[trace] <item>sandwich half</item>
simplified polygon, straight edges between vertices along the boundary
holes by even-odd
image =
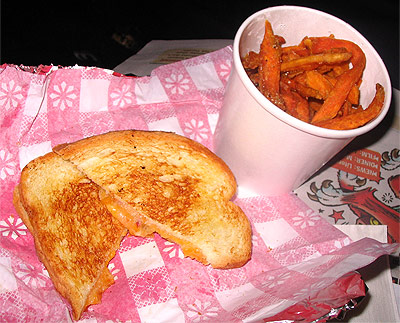
[[[103,292],[114,283],[114,279],[107,267],[109,262],[114,256],[123,238],[127,233],[127,229],[113,216],[100,198],[101,188],[90,180],[72,164],[64,160],[55,153],[51,152],[30,162],[22,171],[20,182],[14,190],[14,205],[19,215],[33,236],[38,257],[45,266],[56,289],[71,304],[73,319],[78,320],[81,316],[82,312],[90,305],[99,303]]]
[[[155,232],[164,238],[180,245],[184,255],[215,268],[233,268],[243,266],[251,257],[251,229],[248,219],[240,208],[231,201],[236,191],[237,184],[231,171],[222,160],[201,144],[177,134],[164,132],[127,130],[107,133],[57,147],[53,150],[64,159],[72,163],[90,179],[104,190],[102,201],[114,216],[133,234],[139,236],[148,236]]]

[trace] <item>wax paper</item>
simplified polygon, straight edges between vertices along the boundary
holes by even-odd
[[[213,150],[213,136],[232,61],[232,49],[228,47],[208,54],[157,68],[149,77],[127,77],[101,68],[76,66],[72,67],[45,66],[31,67],[4,65],[0,67],[0,251],[0,321],[15,322],[70,322],[69,306],[55,290],[45,268],[37,259],[32,237],[12,206],[12,191],[19,179],[21,169],[31,160],[50,151],[56,145],[117,129],[136,129],[172,131],[198,141]],[[238,269],[218,270],[184,257],[178,245],[165,240],[156,234],[151,238],[126,237],[108,267],[115,279],[115,284],[104,293],[101,304],[91,306],[81,319],[93,322],[199,322],[209,320],[213,322],[247,322],[287,319],[294,322],[291,309],[297,309],[297,317],[308,321],[312,317],[323,317],[335,306],[340,306],[365,293],[364,287],[354,271],[372,262],[382,255],[394,252],[399,245],[383,243],[367,238],[354,242],[313,211],[294,194],[273,197],[257,196],[236,197],[234,201],[242,208],[250,220],[253,231],[252,259],[244,266]],[[331,299],[340,299],[339,304]]]

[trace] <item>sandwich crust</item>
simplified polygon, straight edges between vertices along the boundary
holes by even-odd
[[[106,266],[113,257],[127,231],[110,213],[99,197],[100,188],[70,163],[65,161],[56,154],[51,152],[30,162],[22,171],[20,183],[14,190],[14,205],[20,217],[33,235],[38,257],[45,266],[57,290],[71,305],[74,320],[78,320],[85,309],[90,305],[99,303],[103,292],[114,283],[114,279]]]
[[[232,268],[242,266],[251,258],[251,230],[249,222],[243,211],[230,200],[236,192],[236,181],[231,171],[223,161],[204,146],[192,140],[172,133],[152,131],[125,130],[112,132],[84,139],[73,143],[55,147],[54,151],[67,161],[72,162],[93,181],[104,189],[109,196],[108,203],[109,209],[121,209],[125,212],[113,212],[114,216],[127,220],[129,231],[133,234],[144,236],[156,232],[163,237],[180,245],[184,254],[214,268]]]

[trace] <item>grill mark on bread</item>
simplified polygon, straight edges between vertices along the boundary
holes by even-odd
[[[78,278],[83,281],[90,281],[97,277],[99,268],[104,264],[104,256],[110,254],[109,245],[104,241],[114,241],[119,239],[123,228],[119,221],[111,216],[104,204],[98,202],[98,187],[94,183],[80,184],[72,183],[61,191],[54,194],[55,198],[52,202],[51,209],[58,210],[53,217],[41,217],[38,210],[31,211],[34,229],[37,233],[37,238],[40,242],[43,253],[47,255],[54,255],[50,261],[50,265],[70,280]],[[80,207],[79,213],[77,207]]]
[[[38,256],[47,269],[55,287],[61,295],[69,301],[72,307],[74,320],[78,320],[84,310],[90,305],[100,302],[102,293],[114,282],[113,277],[107,267],[108,263],[113,257],[127,231],[111,214],[98,197],[99,187],[80,172],[70,163],[63,160],[53,152],[30,162],[22,171],[20,184],[14,189],[14,204],[19,215],[33,235]]]
[[[98,273],[96,269],[104,263],[104,255],[109,253],[109,246],[103,241],[113,241],[119,237],[122,227],[120,223],[110,215],[106,207],[98,201],[98,186],[93,183],[71,183],[58,193],[54,194],[55,198],[51,207],[55,210],[61,210],[49,219],[43,218],[42,221],[37,223],[36,229],[41,233],[40,239],[45,247],[45,252],[52,253],[58,255],[60,260],[65,258],[67,254],[70,258],[67,265],[71,269],[80,267],[84,279],[94,279]],[[71,276],[78,275],[77,271],[70,270]],[[77,253],[81,248],[85,248],[87,252]],[[70,267],[71,262],[77,267]],[[93,230],[98,231],[93,235]],[[42,231],[42,227],[47,229]]]
[[[113,192],[118,196],[140,212],[147,214],[149,218],[162,224],[167,224],[174,230],[191,235],[194,223],[187,222],[186,214],[182,210],[188,211],[199,199],[200,195],[195,188],[198,183],[198,180],[186,177],[181,180],[176,179],[169,181],[159,180],[163,175],[157,176],[147,173],[136,174],[132,172],[129,176],[131,190],[125,189],[121,192],[117,191]]]

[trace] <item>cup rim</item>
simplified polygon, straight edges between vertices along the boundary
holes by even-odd
[[[283,5],[281,6],[275,6],[263,9],[256,12],[247,18],[240,26],[235,36],[233,43],[233,64],[241,80],[252,97],[258,102],[261,107],[274,116],[290,126],[313,135],[330,138],[352,138],[363,134],[375,128],[384,118],[389,110],[392,94],[391,81],[385,65],[380,56],[364,36],[348,23],[332,15],[319,10],[301,6]],[[336,130],[319,127],[300,120],[288,114],[268,100],[254,85],[248,76],[242,64],[239,51],[241,37],[246,27],[256,18],[266,13],[283,10],[290,10],[292,9],[308,11],[320,15],[328,17],[344,25],[354,33],[364,40],[365,47],[369,48],[375,55],[381,65],[384,76],[387,79],[389,87],[385,89],[385,99],[383,108],[379,115],[368,123],[358,128],[347,130]]]

